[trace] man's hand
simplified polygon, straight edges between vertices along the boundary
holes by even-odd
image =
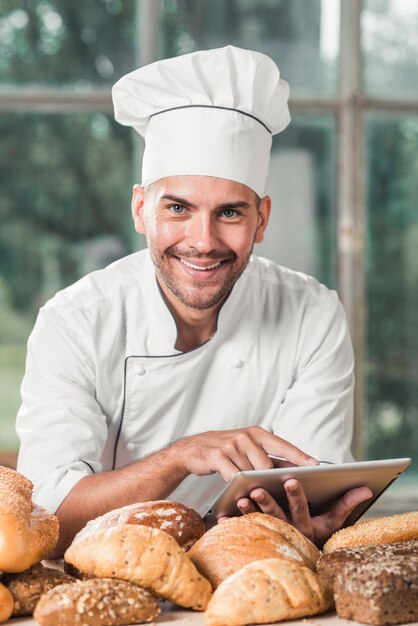
[[[182,464],[185,474],[206,475],[219,472],[227,482],[239,471],[258,469],[271,469],[275,464],[268,454],[282,457],[294,464],[299,466],[318,465],[318,461],[303,452],[298,448],[288,442],[258,426],[253,426],[245,428],[221,431],[211,431],[187,437],[177,441],[169,447],[176,452],[177,462]]]
[[[298,481],[292,478],[286,481],[284,485],[288,500],[289,511],[287,515],[268,492],[260,488],[251,491],[250,498],[242,498],[238,501],[237,506],[243,514],[259,511],[283,519],[294,526],[320,548],[335,531],[340,529],[348,516],[357,505],[373,496],[371,490],[367,487],[360,487],[349,490],[325,513],[314,517],[310,516],[307,499],[302,487]]]

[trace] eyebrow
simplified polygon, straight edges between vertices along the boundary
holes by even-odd
[[[222,203],[216,206],[216,210],[227,210],[240,208],[245,209],[250,209],[250,204],[243,200],[238,200],[236,201]],[[161,199],[164,200],[169,200],[188,207],[196,208],[196,205],[184,198],[169,194],[164,194]]]

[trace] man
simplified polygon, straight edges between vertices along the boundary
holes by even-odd
[[[141,185],[134,186],[132,209],[135,229],[147,237],[148,250],[127,257],[60,292],[42,309],[28,344],[28,356],[17,428],[21,442],[18,468],[35,482],[34,500],[57,513],[61,522],[60,553],[88,519],[131,502],[168,498],[181,501],[204,513],[237,470],[273,467],[272,454],[302,466],[322,460],[339,462],[350,459],[353,368],[351,347],[342,308],[335,294],[311,279],[251,256],[254,243],[262,241],[270,213],[270,198],[264,195],[272,133],[283,131],[290,120],[287,105],[288,89],[273,61],[260,53],[229,47],[157,62],[125,76],[114,86],[113,95],[117,121],[132,126],[146,138]],[[365,488],[350,491],[325,515],[311,519],[303,491],[295,479],[285,483],[290,509],[287,519],[319,544],[338,528],[354,507],[372,494]],[[238,503],[243,513],[255,510],[286,517],[269,494],[259,488]]]

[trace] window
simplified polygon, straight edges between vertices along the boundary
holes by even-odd
[[[232,44],[265,52],[277,60],[283,77],[290,83],[292,124],[274,140],[268,189],[273,199],[273,215],[266,240],[256,251],[295,269],[311,273],[339,292],[347,312],[357,359],[355,455],[360,459],[418,455],[418,343],[415,322],[418,299],[418,182],[418,66],[418,6],[408,0],[169,0],[89,0],[79,5],[67,0],[38,0],[20,3],[4,0],[0,17],[1,159],[6,174],[1,182],[0,213],[2,220],[0,255],[0,347],[1,423],[0,448],[16,447],[13,425],[23,364],[24,345],[38,307],[52,293],[88,271],[141,245],[133,236],[129,215],[130,184],[138,177],[141,143],[112,121],[109,87],[121,74],[152,60],[195,50]],[[404,488],[417,476],[418,468],[415,464],[405,475]]]

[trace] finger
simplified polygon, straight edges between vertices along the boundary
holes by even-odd
[[[239,467],[228,458],[221,456],[217,461],[214,467],[214,471],[218,471],[227,483],[240,471],[240,467]]]
[[[240,498],[237,502],[237,507],[243,515],[254,512],[259,512],[259,508],[256,505],[251,499],[247,498]]]
[[[287,496],[289,507],[289,515],[291,522],[299,531],[308,536],[313,535],[313,525],[310,513],[307,499],[302,487],[298,481],[294,479],[289,479],[284,484],[284,488]]]
[[[286,515],[283,510],[272,496],[266,490],[259,488],[253,490],[250,494],[251,499],[255,501],[262,513],[274,516],[287,521]]]
[[[253,469],[270,469],[274,467],[274,462],[267,454],[262,447],[256,444],[248,448],[246,452],[247,457]]]
[[[373,497],[373,492],[366,486],[352,489],[346,492],[332,507],[327,513],[328,523],[334,527],[341,527],[351,512],[361,503]]]
[[[262,446],[266,453],[281,457],[297,465],[309,466],[318,465],[319,461],[304,452],[289,442],[259,427],[253,427],[256,432],[256,438]]]

